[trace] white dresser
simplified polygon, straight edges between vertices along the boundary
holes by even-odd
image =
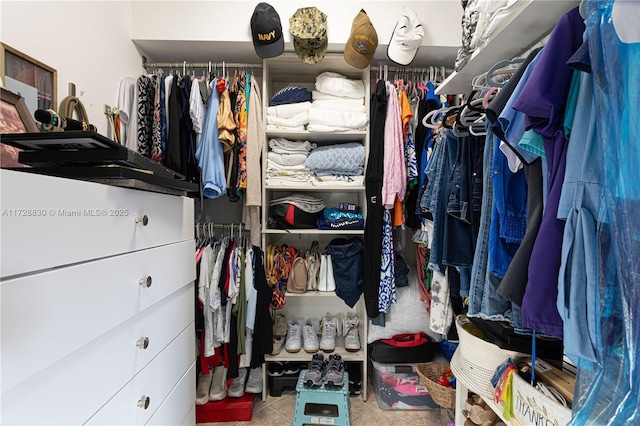
[[[20,172],[0,170],[0,259],[0,305],[1,309],[0,360],[1,395],[0,400],[0,424],[171,424],[195,424],[195,370],[194,311],[195,249],[193,236],[194,204],[189,198]]]

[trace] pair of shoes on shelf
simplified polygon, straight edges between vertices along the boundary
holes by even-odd
[[[278,355],[281,351],[282,347],[285,342],[285,338],[287,335],[287,321],[285,315],[276,315],[273,320],[272,330],[273,338],[273,346],[272,350],[271,355]]]
[[[305,324],[301,326],[300,322],[292,321],[288,322],[287,335],[285,346],[285,351],[292,353],[298,353],[302,348],[308,353],[315,353],[321,350],[326,353],[330,353],[336,350],[336,336],[343,335],[345,339],[344,342],[345,349],[350,352],[355,352],[359,351],[361,347],[358,330],[359,324],[359,318],[355,313],[349,312],[343,320],[341,326],[341,331],[339,328],[340,321],[338,317],[326,316],[319,323],[320,335],[314,321],[308,319]]]
[[[232,379],[228,392],[228,396],[237,398],[242,397],[246,391],[246,393],[262,393],[262,366],[249,369],[249,370],[247,379],[247,368],[239,368],[238,373],[239,371],[238,377]]]
[[[318,331],[312,320],[307,320],[305,324],[302,327],[299,322],[291,321],[288,325],[287,338],[285,344],[285,351],[292,353],[298,353],[303,348],[308,353],[314,353],[319,350]]]
[[[494,426],[498,420],[496,413],[491,408],[487,406],[486,402],[478,395],[474,395],[465,401],[465,407],[467,414],[467,418],[464,425]]]
[[[323,380],[326,386],[339,387],[344,386],[344,364],[340,355],[336,354],[330,355],[328,361],[325,361],[323,354],[314,354],[302,382],[307,386],[314,387],[321,387]]]
[[[285,375],[291,375],[299,373],[300,369],[300,362],[284,362],[276,361],[274,362],[269,362],[268,369],[268,376],[279,377]]]
[[[214,367],[213,371],[209,370],[207,375],[202,374],[198,377],[196,393],[196,405],[203,405],[210,401],[218,401],[224,399],[227,395],[228,390],[226,385],[227,375],[227,369],[222,365]]]
[[[359,318],[355,313],[349,312],[342,320],[341,328],[342,328],[340,335],[344,336],[344,347],[349,352],[355,352],[359,351],[361,347],[358,328],[359,326]],[[320,342],[320,349],[326,353],[330,353],[334,351],[336,346],[335,341],[338,330],[339,319],[336,317],[326,317],[321,320],[322,335]]]

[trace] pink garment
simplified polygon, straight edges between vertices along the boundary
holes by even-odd
[[[386,86],[388,96],[387,113],[385,122],[384,137],[384,164],[383,177],[382,198],[383,204],[386,209],[391,210],[394,206],[396,197],[403,201],[406,189],[406,169],[404,161],[404,142],[402,136],[402,127],[398,97],[395,86],[387,81]]]

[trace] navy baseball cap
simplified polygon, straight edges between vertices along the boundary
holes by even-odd
[[[284,51],[284,40],[280,18],[277,12],[272,6],[267,3],[262,2],[256,6],[251,19],[251,29],[253,42],[256,53],[260,58],[269,58],[281,55]]]

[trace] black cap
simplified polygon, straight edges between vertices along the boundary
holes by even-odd
[[[279,15],[273,7],[267,3],[262,2],[257,5],[253,13],[251,20],[251,28],[254,47],[257,55],[261,58],[269,58],[281,55],[284,51],[284,42],[281,23]]]

